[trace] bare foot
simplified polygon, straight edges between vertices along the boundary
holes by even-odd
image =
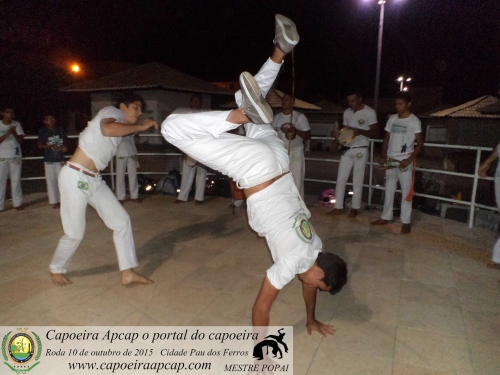
[[[61,286],[65,286],[73,284],[71,280],[70,280],[62,273],[50,273],[50,276],[52,281],[54,285]]]
[[[129,285],[134,283],[143,284],[152,284],[155,282],[141,275],[132,269],[128,269],[123,271],[122,270],[122,274],[121,281],[122,285]]]
[[[500,269],[500,263],[492,262],[494,261],[490,261],[489,260],[488,265],[489,268]]]

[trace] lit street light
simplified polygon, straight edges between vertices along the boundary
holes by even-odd
[[[79,73],[80,71],[80,66],[77,64],[72,64],[71,67],[71,71],[74,73]]]
[[[378,41],[377,62],[376,73],[376,77],[374,97],[374,109],[377,110],[378,104],[379,93],[380,85],[380,78],[381,58],[382,48],[383,34],[384,18],[385,8],[385,4],[388,0],[378,0],[378,4],[380,5],[380,17],[379,24]]]
[[[383,34],[384,16],[385,6],[386,0],[379,0],[378,2],[380,6],[381,4],[380,11],[379,27],[378,40],[377,61],[376,74],[376,78],[374,98],[374,109],[377,110],[378,106],[378,100],[380,84],[380,74],[381,62],[382,44]]]
[[[408,87],[405,87],[404,84],[405,82],[409,82],[413,79],[410,77],[405,78],[404,76],[400,76],[397,80],[399,83],[400,81],[400,91],[408,91]]]

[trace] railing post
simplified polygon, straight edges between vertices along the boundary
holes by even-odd
[[[481,149],[479,147],[477,150],[475,167],[474,176],[473,189],[471,199],[469,218],[469,225],[468,223],[469,228],[473,228],[474,223],[475,209],[476,199],[477,189],[479,177],[478,173],[480,164],[481,153]]]
[[[112,157],[111,160],[110,164],[111,182],[112,190],[115,191],[115,184],[114,167],[114,157]]]
[[[369,188],[368,205],[371,206],[372,202],[372,198],[373,188],[372,184],[373,178],[373,165],[374,147],[374,143],[370,138],[370,161],[369,180]]]

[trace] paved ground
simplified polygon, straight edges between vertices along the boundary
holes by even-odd
[[[294,366],[296,375],[349,374],[419,375],[454,374],[498,375],[500,365],[500,272],[485,267],[495,240],[495,233],[481,229],[469,230],[464,224],[415,212],[412,235],[399,235],[400,224],[395,223],[383,228],[374,228],[367,225],[380,214],[365,212],[354,220],[325,217],[325,209],[312,207],[312,223],[324,242],[325,250],[340,254],[348,263],[350,279],[341,293],[333,297],[326,293],[319,293],[317,312],[318,319],[336,326],[337,334],[323,339],[318,333],[309,337],[305,331],[305,314],[299,282],[295,280],[284,289],[273,307],[271,325],[294,325]],[[68,275],[75,284],[64,288],[53,287],[48,278],[48,266],[56,244],[62,232],[57,211],[48,206],[42,193],[26,196],[28,207],[23,213],[10,209],[0,215],[0,325],[200,325],[250,325],[252,304],[271,260],[264,240],[256,237],[247,226],[245,211],[240,209],[233,215],[228,207],[229,199],[215,198],[200,206],[189,203],[174,206],[172,197],[157,195],[148,197],[142,205],[128,202],[124,205],[131,215],[140,264],[140,271],[156,281],[152,286],[121,287],[111,234],[92,209],[87,210],[87,235],[74,259]]]

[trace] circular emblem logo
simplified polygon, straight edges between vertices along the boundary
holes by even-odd
[[[365,120],[363,119],[359,119],[358,122],[361,126],[362,125],[365,123]]]
[[[357,153],[356,157],[359,159],[361,159],[363,156],[363,154],[361,153]]]
[[[34,354],[34,341],[32,337],[26,333],[20,333],[13,335],[9,342],[8,349],[8,353],[10,357],[14,362],[19,363],[25,363],[29,362],[32,358]]]
[[[302,220],[300,224],[300,230],[302,234],[307,240],[311,240],[312,238],[312,229],[310,223],[306,220]]]

